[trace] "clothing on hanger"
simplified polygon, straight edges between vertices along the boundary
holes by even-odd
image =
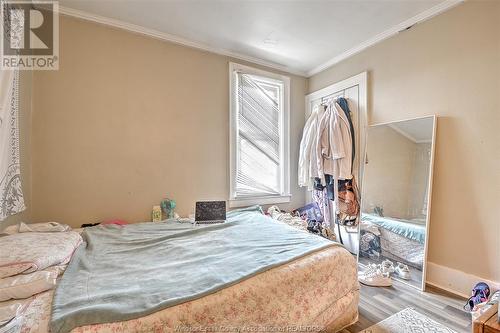
[[[354,137],[354,128],[346,98],[341,97],[336,100],[330,100],[327,105],[321,104],[315,106],[305,124],[299,150],[298,175],[298,182],[299,186],[307,186],[309,191],[314,188],[314,178],[319,177],[322,185],[331,185],[331,182],[326,182],[325,175],[332,175],[339,179],[349,179],[351,178],[355,147]],[[335,166],[337,171],[333,171]]]
[[[326,185],[325,174],[331,175],[336,179],[348,179],[352,178],[352,140],[349,122],[344,112],[337,103],[332,101],[328,106],[320,121],[316,148],[317,152],[318,176],[321,180],[322,185]]]
[[[299,186],[307,186],[309,191],[313,189],[313,180],[317,173],[317,162],[316,143],[317,133],[319,126],[319,121],[325,111],[326,106],[321,104],[315,106],[304,127],[303,133],[299,149],[298,176],[298,182]]]
[[[326,227],[330,228],[331,222],[331,203],[326,193],[326,190],[313,190],[312,193],[312,197],[313,201],[317,204],[321,211],[323,216],[323,223],[324,227]]]
[[[338,97],[337,102],[341,108],[344,112],[349,122],[350,129],[351,133],[352,145],[352,163],[354,163],[355,155],[355,135],[354,128],[351,116],[351,112],[349,108],[347,99],[343,97]]]

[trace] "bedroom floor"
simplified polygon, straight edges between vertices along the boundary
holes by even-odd
[[[467,333],[471,332],[471,322],[470,315],[461,309],[466,300],[459,297],[429,286],[425,293],[419,291],[409,286],[397,281],[393,281],[393,286],[389,288],[380,288],[361,285],[361,298],[359,308],[359,321],[350,327],[340,332],[343,333],[356,333],[408,307],[412,307],[417,311],[435,320],[460,333]]]

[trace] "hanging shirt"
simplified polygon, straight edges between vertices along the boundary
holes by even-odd
[[[341,144],[344,146],[340,148],[344,153],[344,157],[337,160],[338,179],[352,179],[353,153],[353,143],[351,131],[351,125],[349,120],[344,111],[338,103],[334,103],[335,111],[339,120],[340,135],[342,138]]]
[[[319,122],[325,111],[325,105],[316,105],[313,110],[304,127],[302,139],[300,145],[299,152],[298,175],[298,182],[299,186],[307,186],[309,191],[313,189],[313,181],[314,177],[317,177],[317,155],[316,151],[317,135],[319,128]]]
[[[352,164],[352,141],[350,131],[350,126],[344,112],[337,103],[331,103],[321,118],[319,124],[316,147],[317,159],[317,174],[316,176],[320,178],[322,185],[326,185],[325,174],[331,175],[336,179],[348,179],[352,178],[351,172]]]
[[[315,106],[310,116],[307,120],[303,130],[303,133],[299,149],[298,175],[298,186],[308,186],[309,178],[309,171],[310,151],[312,144],[313,138],[311,135],[311,133],[316,126],[318,115],[318,106]]]
[[[352,147],[352,161],[354,164],[355,154],[355,135],[353,123],[352,124],[351,112],[348,105],[348,100],[343,97],[337,98],[337,102],[341,108],[344,112],[348,121],[349,121],[351,137]]]

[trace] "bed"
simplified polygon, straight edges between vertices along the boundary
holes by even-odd
[[[345,249],[334,242],[327,246],[290,261],[262,271],[238,282],[202,296],[170,306],[150,314],[127,320],[78,326],[70,332],[179,332],[207,331],[232,332],[244,329],[252,331],[259,330],[273,331],[277,330],[316,331],[323,330],[335,332],[357,321],[358,313],[359,290],[355,258]],[[48,332],[51,321],[54,296],[54,289],[36,295],[27,300],[20,327],[21,333],[37,333]],[[279,224],[279,228],[290,228],[265,216],[265,223]],[[318,237],[307,233],[307,237]]]
[[[425,237],[425,221],[418,219],[407,220],[384,217],[372,214],[363,213],[361,220],[361,234],[367,232],[376,236],[380,241],[381,255],[386,258],[400,262],[421,270],[423,264]]]

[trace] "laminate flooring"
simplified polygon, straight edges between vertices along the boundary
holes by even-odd
[[[463,310],[462,306],[464,305],[466,300],[454,295],[428,285],[426,292],[422,292],[394,279],[392,287],[385,288],[379,287],[372,287],[361,285],[359,309],[359,319],[357,323],[340,332],[345,333],[356,333],[408,307],[410,307],[440,323],[460,333],[467,333],[471,332],[471,315]]]

